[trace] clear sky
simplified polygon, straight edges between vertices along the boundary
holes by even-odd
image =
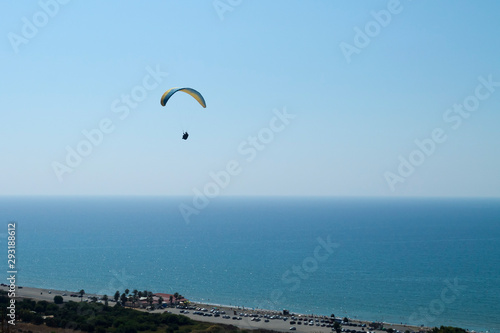
[[[39,1],[3,1],[0,5],[0,41],[2,109],[0,113],[0,195],[192,195],[196,192],[225,195],[420,196],[500,197],[500,1],[289,1],[210,0],[206,1],[93,1],[43,0]],[[187,94],[177,93],[164,108],[159,103],[161,95],[171,87],[192,87],[204,95],[208,108],[204,109]],[[189,140],[181,140],[183,130],[190,131]]]

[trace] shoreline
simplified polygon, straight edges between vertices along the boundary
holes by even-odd
[[[296,332],[311,333],[328,333],[333,331],[331,327],[322,326],[321,320],[330,320],[330,318],[324,315],[301,314],[291,311],[286,321],[279,318],[269,319],[266,317],[275,316],[283,316],[282,312],[273,310],[248,308],[241,306],[236,306],[204,302],[196,302],[190,301],[190,305],[200,309],[205,308],[207,313],[214,308],[225,312],[226,318],[193,314],[197,310],[189,310],[185,314],[183,309],[169,307],[164,309],[149,310],[135,308],[140,311],[145,311],[156,313],[170,312],[174,314],[182,314],[194,320],[198,321],[233,325],[243,329],[266,329],[284,332],[290,331],[292,326],[296,327]],[[91,297],[100,297],[104,295],[85,293],[81,301],[79,297],[71,297],[72,294],[78,294],[78,291],[61,290],[29,287],[16,287],[16,298],[30,298],[39,301],[43,300],[53,302],[54,296],[62,296],[65,302],[72,301],[79,302],[87,299]],[[386,331],[378,329],[372,329],[369,325],[372,321],[358,319],[348,318],[350,325],[341,325],[346,331],[350,329],[350,333],[381,333]],[[381,322],[386,329],[391,328],[402,333],[406,331],[415,332],[428,332],[433,328],[411,325]],[[8,287],[1,286],[0,290],[8,291]],[[291,324],[292,316],[296,317],[295,324]],[[110,300],[110,306],[114,306],[114,300]],[[314,325],[308,325],[312,319]],[[257,322],[255,318],[262,319]],[[299,321],[304,324],[298,325]],[[364,324],[367,327],[360,327]]]

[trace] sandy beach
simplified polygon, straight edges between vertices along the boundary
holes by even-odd
[[[277,318],[273,319],[265,317],[280,316],[280,312],[265,310],[256,310],[225,306],[215,306],[215,305],[192,302],[189,304],[201,310],[186,310],[177,308],[169,308],[149,311],[155,313],[159,313],[168,311],[175,314],[181,314],[198,321],[233,325],[245,329],[266,329],[284,332],[290,331],[292,326],[296,328],[295,332],[314,333],[323,333],[332,332],[332,328],[326,327],[325,323],[320,322],[327,317],[298,314],[292,314],[296,319],[295,324],[291,324],[292,318],[285,320]],[[53,290],[28,287],[17,288],[16,296],[22,298],[30,298],[36,300],[42,300],[53,302],[54,296],[58,295],[62,296],[65,302],[70,301],[80,302],[80,297],[70,297],[78,293],[78,291]],[[355,320],[352,318],[351,323],[357,326],[352,326],[342,325],[345,331],[350,330],[349,333],[360,332],[375,332],[373,333],[385,332],[378,330],[371,330],[369,327],[370,321]],[[384,323],[385,328],[392,328],[397,331],[424,332],[430,330],[430,328],[405,325]],[[214,307],[221,312],[221,316],[207,316],[196,314],[195,312],[209,313]],[[89,294],[86,293],[83,298],[85,300],[94,296],[99,298],[103,295]],[[0,289],[7,291],[8,287],[1,286]],[[308,325],[312,319],[314,325]],[[113,306],[115,302],[110,301],[110,305]],[[367,327],[360,327],[363,323]],[[252,315],[257,315],[260,317],[252,317]],[[261,319],[257,322],[255,318]],[[205,308],[207,311],[200,311]],[[301,325],[296,324],[300,321]],[[222,314],[223,310],[226,314]],[[240,319],[232,319],[235,317]]]

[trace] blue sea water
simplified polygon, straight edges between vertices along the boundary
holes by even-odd
[[[434,326],[449,325],[483,331],[500,332],[500,200],[488,199],[381,199],[311,198],[215,198],[187,223],[178,210],[181,203],[191,205],[193,198],[151,197],[2,197],[0,201],[0,219],[4,225],[0,231],[0,242],[6,253],[7,222],[16,221],[16,257],[18,285],[75,291],[82,289],[89,293],[114,294],[115,290],[135,289],[169,293],[178,292],[190,300],[280,310],[285,308],[294,312],[344,316],[361,319]],[[7,254],[0,268],[7,275]]]

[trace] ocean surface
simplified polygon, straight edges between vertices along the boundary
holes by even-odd
[[[194,208],[191,197],[0,197],[0,243],[5,257],[0,266],[7,278],[7,223],[16,221],[16,260],[18,285],[113,295],[116,290],[134,289],[168,293],[178,292],[190,300],[221,304],[282,310],[288,308],[291,312],[343,316],[361,319],[434,326],[449,325],[480,331],[500,332],[500,200],[486,199],[382,199],[222,197],[211,199],[207,207],[200,207],[187,224],[179,210],[179,204]]]

